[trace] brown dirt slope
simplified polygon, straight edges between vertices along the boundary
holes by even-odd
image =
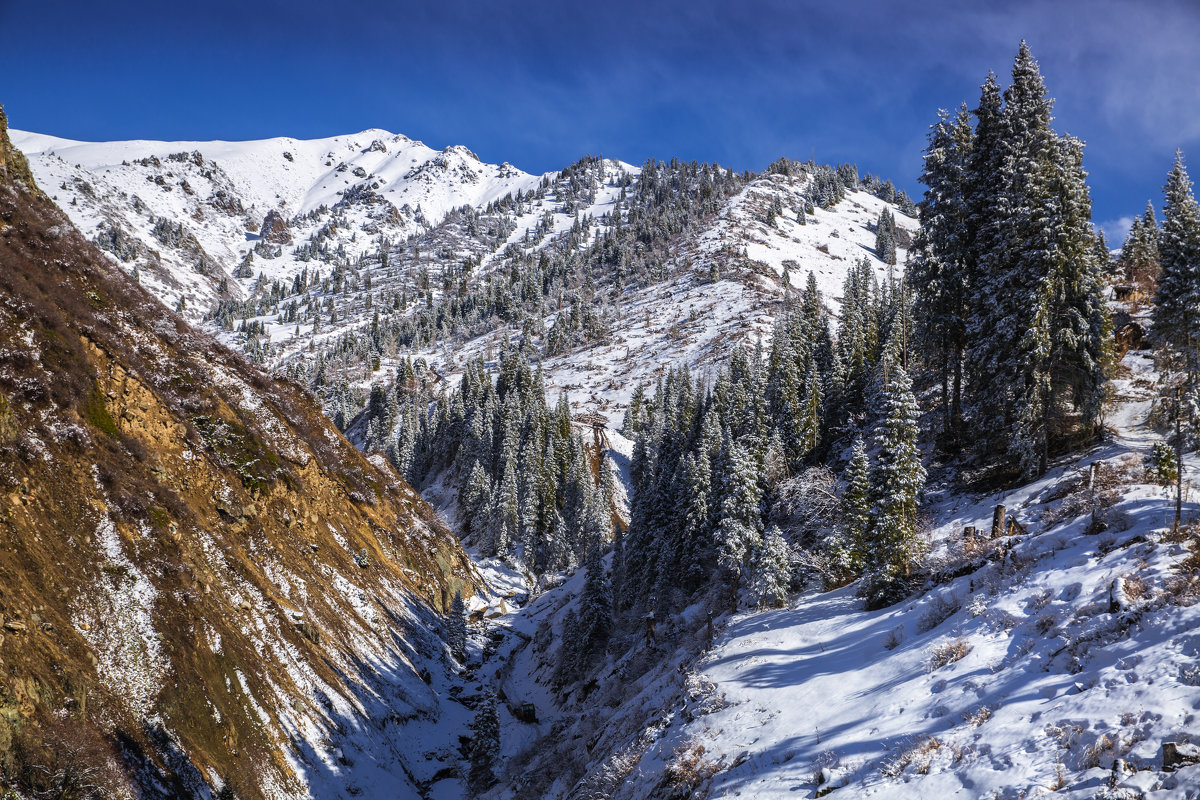
[[[270,377],[185,323],[113,267],[34,186],[23,159],[15,158],[0,114],[0,783],[43,796],[89,796],[53,788],[74,780],[97,785],[113,796],[182,796],[293,797],[309,793],[302,776],[320,765],[319,743],[334,741],[349,717],[434,715],[438,702],[416,673],[442,659],[436,611],[473,581],[465,555],[425,503],[386,464],[369,462],[335,430],[301,388]]]

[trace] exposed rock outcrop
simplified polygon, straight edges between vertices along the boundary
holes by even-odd
[[[419,676],[442,662],[438,611],[473,583],[470,565],[456,541],[417,494],[383,463],[370,462],[340,435],[301,387],[270,377],[182,320],[118,270],[39,192],[0,126],[0,621],[0,780],[34,796],[42,768],[86,770],[90,781],[140,797],[209,797],[228,786],[238,798],[301,797],[334,759],[339,737],[382,707],[397,719],[437,715],[439,699]]]
[[[271,210],[265,215],[259,234],[262,240],[275,244],[291,244],[293,240],[289,226],[281,214],[276,210]]]

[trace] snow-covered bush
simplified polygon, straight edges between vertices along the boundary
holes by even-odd
[[[1165,442],[1160,441],[1154,443],[1150,459],[1151,464],[1150,470],[1156,482],[1162,485],[1171,485],[1175,482],[1178,475],[1178,463],[1176,457],[1175,450]]]

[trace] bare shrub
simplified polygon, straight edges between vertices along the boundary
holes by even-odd
[[[824,781],[824,772],[838,769],[841,765],[841,760],[840,755],[830,750],[825,750],[813,759],[810,780],[814,785],[819,785]]]
[[[983,705],[973,711],[965,712],[963,716],[964,721],[972,727],[979,727],[990,719],[993,712],[991,706]]]
[[[1100,736],[1098,740],[1085,748],[1083,760],[1084,769],[1091,769],[1101,766],[1106,757],[1110,757],[1114,754],[1116,747],[1116,741],[1105,734]]]
[[[971,646],[965,639],[961,638],[935,646],[930,650],[927,668],[930,672],[962,659],[971,651]]]
[[[825,466],[817,466],[807,469],[798,475],[783,481],[777,487],[775,500],[770,509],[770,521],[802,539],[809,539],[820,532],[827,530],[838,520],[839,504],[837,494],[837,479],[832,470]]]
[[[1193,664],[1180,667],[1179,678],[1180,682],[1186,685],[1194,687],[1200,687],[1200,665]]]
[[[1053,591],[1047,588],[1031,596],[1027,603],[1028,610],[1040,610],[1046,607],[1051,601],[1053,597]]]
[[[1125,594],[1130,600],[1137,601],[1145,599],[1148,595],[1148,585],[1143,577],[1134,573],[1128,573],[1122,577],[1122,588]]]
[[[674,759],[668,767],[668,780],[673,787],[687,791],[691,795],[703,783],[713,776],[719,769],[718,764],[706,756],[706,749],[703,744],[693,741],[675,750]]]
[[[943,744],[935,737],[921,737],[905,747],[893,756],[885,760],[880,768],[880,772],[886,777],[893,778],[898,778],[911,766],[916,774],[927,774],[934,756]]]
[[[594,771],[578,784],[572,796],[590,800],[609,800],[619,788],[629,782],[645,750],[645,744],[636,743],[619,751],[604,761],[600,768]]]
[[[961,608],[961,602],[956,595],[942,595],[938,594],[932,599],[925,611],[918,621],[916,626],[918,632],[926,632],[932,630],[955,613]]]
[[[898,626],[889,630],[884,639],[883,645],[888,651],[893,650],[904,641],[903,626]]]

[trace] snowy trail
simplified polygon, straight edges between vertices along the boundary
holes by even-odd
[[[1153,375],[1153,363],[1149,354],[1135,352],[1127,355],[1123,363],[1130,368],[1130,378],[1113,381],[1117,396],[1124,399],[1115,410],[1109,421],[1114,431],[1114,442],[1130,451],[1149,452],[1154,442],[1161,439],[1147,424],[1152,405]]]

